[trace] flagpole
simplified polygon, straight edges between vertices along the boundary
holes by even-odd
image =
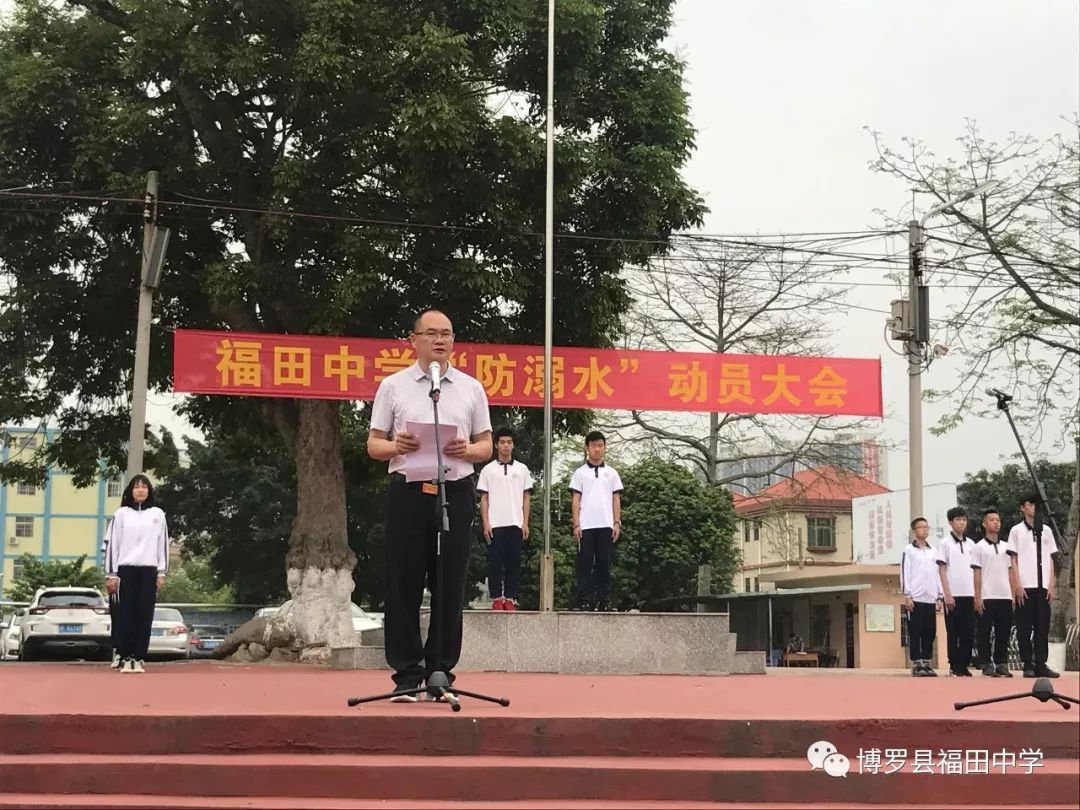
[[[540,574],[540,609],[547,612],[554,609],[554,574],[551,547],[551,493],[554,482],[552,439],[552,396],[553,284],[553,201],[554,179],[554,110],[555,0],[549,0],[548,7],[547,97],[546,116],[546,199],[545,222],[545,290],[544,373],[544,482],[543,515],[544,551]]]

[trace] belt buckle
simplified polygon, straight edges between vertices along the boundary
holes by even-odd
[[[431,482],[422,482],[422,492],[427,495],[438,495],[438,487],[435,483]]]

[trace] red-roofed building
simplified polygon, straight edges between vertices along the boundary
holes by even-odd
[[[853,562],[851,504],[853,498],[884,493],[887,488],[845,470],[827,466],[802,471],[751,496],[735,500],[734,505],[743,542],[743,564],[741,568],[741,592],[759,590],[762,576],[811,565],[843,565]]]

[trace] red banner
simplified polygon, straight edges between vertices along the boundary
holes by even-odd
[[[880,360],[791,356],[761,356],[555,347],[553,351],[553,407],[593,409],[882,416]],[[187,393],[372,400],[381,379],[416,362],[411,344],[400,340],[177,330],[174,334],[174,391]],[[454,366],[479,379],[493,405],[543,407],[544,356],[542,347],[460,343],[451,359]]]

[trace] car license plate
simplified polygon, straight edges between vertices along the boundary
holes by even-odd
[[[59,628],[60,633],[81,633],[83,625],[77,624],[62,624]]]
[[[151,635],[158,637],[162,637],[166,634],[164,629],[153,629]]]
[[[220,642],[216,640],[207,640],[203,642],[203,647],[206,649],[214,649],[218,646]]]

